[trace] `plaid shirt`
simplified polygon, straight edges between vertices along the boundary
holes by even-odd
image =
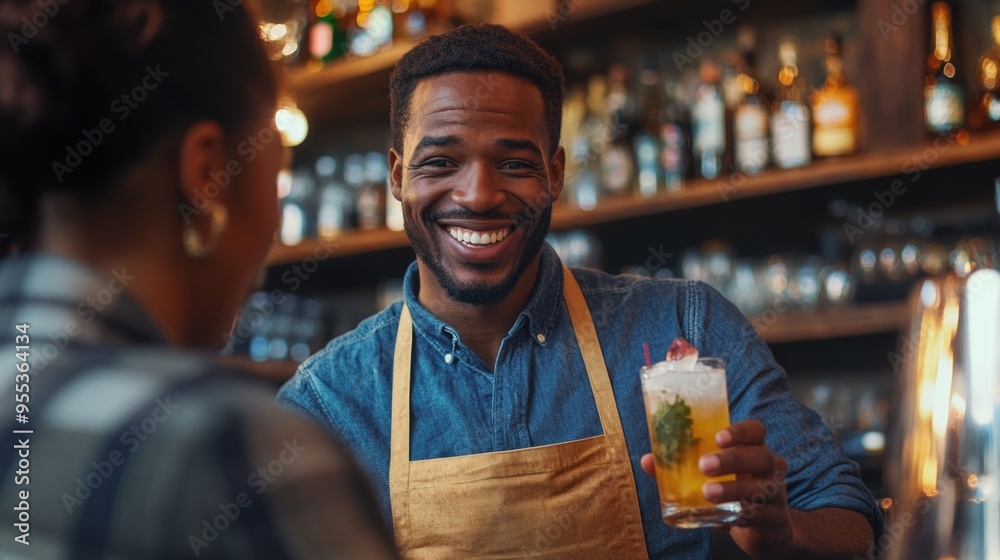
[[[388,533],[380,519],[365,480],[352,461],[311,424],[274,408],[272,391],[238,371],[217,364],[212,355],[180,352],[167,347],[164,339],[138,305],[127,297],[125,288],[134,278],[124,269],[110,271],[106,278],[54,255],[33,255],[0,262],[0,424],[5,441],[0,458],[0,559],[94,559],[261,558],[397,558]],[[28,346],[30,377],[16,377],[17,345]],[[16,410],[15,394],[28,394],[27,409]],[[19,324],[27,324],[27,338],[17,339]],[[25,413],[27,423],[17,422],[17,413]]]

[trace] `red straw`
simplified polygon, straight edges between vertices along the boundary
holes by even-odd
[[[643,342],[643,348],[645,357],[646,367],[651,367],[651,364],[650,351],[648,343]]]

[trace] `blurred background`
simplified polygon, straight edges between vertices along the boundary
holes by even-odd
[[[289,92],[278,124],[298,143],[293,164],[280,179],[283,220],[278,243],[269,255],[266,288],[250,299],[238,323],[229,351],[278,384],[288,378],[302,360],[400,296],[402,274],[414,256],[402,231],[401,212],[386,188],[389,123],[388,76],[396,60],[422,38],[457,24],[491,21],[528,33],[564,65],[568,81],[562,141],[569,159],[566,189],[555,207],[550,242],[568,263],[618,273],[701,279],[722,292],[744,312],[786,368],[796,396],[827,419],[877,497],[883,499],[881,472],[893,379],[912,347],[901,334],[909,319],[904,298],[916,281],[930,275],[997,267],[1000,199],[1000,2],[993,0],[934,2],[919,0],[718,0],[685,3],[647,0],[268,0],[260,29],[289,73]]]

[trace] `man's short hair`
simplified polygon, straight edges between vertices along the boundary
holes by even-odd
[[[565,83],[561,65],[535,42],[521,34],[499,25],[484,24],[480,25],[464,25],[437,36],[432,36],[409,51],[398,61],[390,78],[391,124],[393,146],[402,156],[403,138],[408,124],[412,94],[421,79],[454,72],[498,71],[526,79],[538,87],[542,97],[545,124],[549,137],[550,154],[555,152],[559,141]]]

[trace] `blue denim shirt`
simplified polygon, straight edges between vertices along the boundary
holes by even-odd
[[[684,336],[704,354],[726,361],[731,422],[759,418],[767,429],[767,446],[788,461],[787,487],[791,507],[804,511],[834,506],[860,512],[870,520],[877,540],[883,525],[882,513],[859,477],[858,465],[846,459],[826,424],[815,412],[792,400],[786,376],[763,341],[738,310],[713,289],[700,282],[609,275],[595,270],[573,269],[587,301],[604,354],[621,417],[638,492],[647,547],[651,558],[707,558],[709,530],[678,530],[662,523],[656,482],[641,470],[640,457],[651,450],[638,371],[644,363],[642,342],[648,342],[655,357],[662,357],[675,337]],[[457,332],[421,306],[417,300],[419,277],[415,262],[405,276],[404,297],[412,313],[415,330],[411,398],[411,459],[418,460],[515,449],[564,442],[599,435],[603,430],[562,293],[562,264],[547,244],[542,251],[539,277],[531,299],[502,342],[493,372],[463,343]],[[301,365],[296,375],[278,393],[279,402],[316,420],[347,444],[371,478],[387,522],[392,524],[388,486],[393,352],[401,306],[398,302],[332,342]]]

